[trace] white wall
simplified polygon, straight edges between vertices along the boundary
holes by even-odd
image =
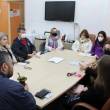
[[[76,23],[75,27],[75,31],[77,37],[77,35],[78,31],[84,28],[89,29],[87,30],[91,33],[96,33],[101,30],[105,30],[106,31],[108,35],[110,35],[110,31],[109,26],[110,28],[110,21],[109,23],[110,18],[110,14],[109,10],[110,10],[109,0],[75,0],[76,2],[76,7],[75,22],[79,24],[77,25]],[[62,33],[67,35],[68,36],[72,39],[74,39],[74,23],[72,22],[49,21],[45,21],[44,19],[45,13],[45,1],[47,0],[25,0],[25,25],[27,30],[32,32],[34,30],[40,35],[42,36],[44,32],[49,30],[53,27],[55,27],[61,30]],[[58,1],[60,0],[54,0],[54,1]],[[52,0],[48,0],[48,1],[52,1]],[[64,1],[65,0],[61,0],[60,1]]]
[[[110,3],[109,3],[110,1],[108,0],[77,0],[77,5],[76,18],[76,22],[78,22],[81,28],[81,29],[86,28],[90,31],[89,32],[93,33],[97,33],[98,31],[103,30],[107,32],[107,34],[109,34],[110,36],[110,31],[109,26],[110,28],[110,21],[109,23],[110,17]]]
[[[107,29],[107,33],[110,38],[110,10],[109,12],[110,8],[110,0],[108,0],[106,4],[107,5],[107,9],[105,22],[105,28]]]

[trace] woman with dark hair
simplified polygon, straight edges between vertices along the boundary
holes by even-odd
[[[93,83],[93,81],[97,76],[97,70],[96,72],[97,68],[97,64],[98,60],[94,61],[96,62],[88,62],[90,61],[86,62],[80,63],[81,68],[85,70],[86,75],[87,76],[83,78],[84,80],[82,82],[84,85],[89,86]],[[103,50],[104,51],[104,55],[110,55],[110,40],[107,40],[104,45]],[[91,79],[92,79],[92,80],[91,81]]]
[[[99,57],[103,56],[104,53],[103,48],[105,43],[107,39],[106,34],[104,31],[101,31],[99,32],[94,44],[93,45],[91,51],[91,55],[97,56],[95,57],[97,58],[101,58]]]
[[[73,105],[74,104],[80,102],[85,102],[93,106],[94,106],[100,110],[104,104],[108,99],[110,96],[110,82],[109,84],[110,78],[110,56],[108,55],[104,55],[99,61],[97,67],[97,76],[95,82],[94,80],[94,84],[85,91],[84,89],[86,88],[82,87],[84,88],[80,88],[80,95],[78,90],[78,92],[75,92],[77,88],[77,87],[75,88],[73,92],[75,93],[75,96],[77,93],[77,97],[76,97],[75,98],[73,94],[73,99],[72,98],[73,102],[72,100],[69,104],[68,102],[68,107],[72,107]],[[79,108],[81,109],[77,109],[80,110],[86,110],[83,108],[84,109]]]
[[[89,37],[89,34],[87,30],[86,29],[82,30],[82,32],[80,34],[79,39],[74,42],[72,46],[72,50],[75,52],[89,53],[90,53],[90,51],[92,47],[92,43]]]
[[[110,78],[110,56],[108,55],[104,55],[98,63],[97,68],[97,75],[98,75],[96,79],[94,84],[96,88],[98,85],[103,89],[104,93],[104,96],[108,97],[109,99],[110,95],[110,82],[109,84]]]

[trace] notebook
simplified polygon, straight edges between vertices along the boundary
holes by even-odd
[[[58,57],[53,57],[48,60],[50,62],[56,63],[56,64],[64,60],[64,58]]]

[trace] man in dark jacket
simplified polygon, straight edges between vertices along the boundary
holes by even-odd
[[[36,103],[32,95],[32,94],[25,90],[23,86],[19,83],[10,79],[9,79],[13,74],[13,64],[12,60],[7,52],[2,51],[2,53],[0,50],[0,110],[36,110]]]
[[[21,28],[18,28],[18,36],[13,42],[12,46],[12,50],[16,57],[18,61],[27,60],[27,59],[32,57],[32,56],[36,54],[36,50],[34,45],[30,42],[28,38],[26,38],[25,29],[26,28],[21,27],[23,28],[19,27]]]

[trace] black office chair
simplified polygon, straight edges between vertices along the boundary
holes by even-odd
[[[73,107],[72,110],[98,110],[98,109],[87,103],[83,102],[78,102],[80,103],[76,103]],[[101,110],[110,110],[110,98],[109,98],[102,107]]]
[[[41,53],[42,54],[46,53],[45,52],[45,46],[46,42],[42,42],[40,45],[39,50]]]

